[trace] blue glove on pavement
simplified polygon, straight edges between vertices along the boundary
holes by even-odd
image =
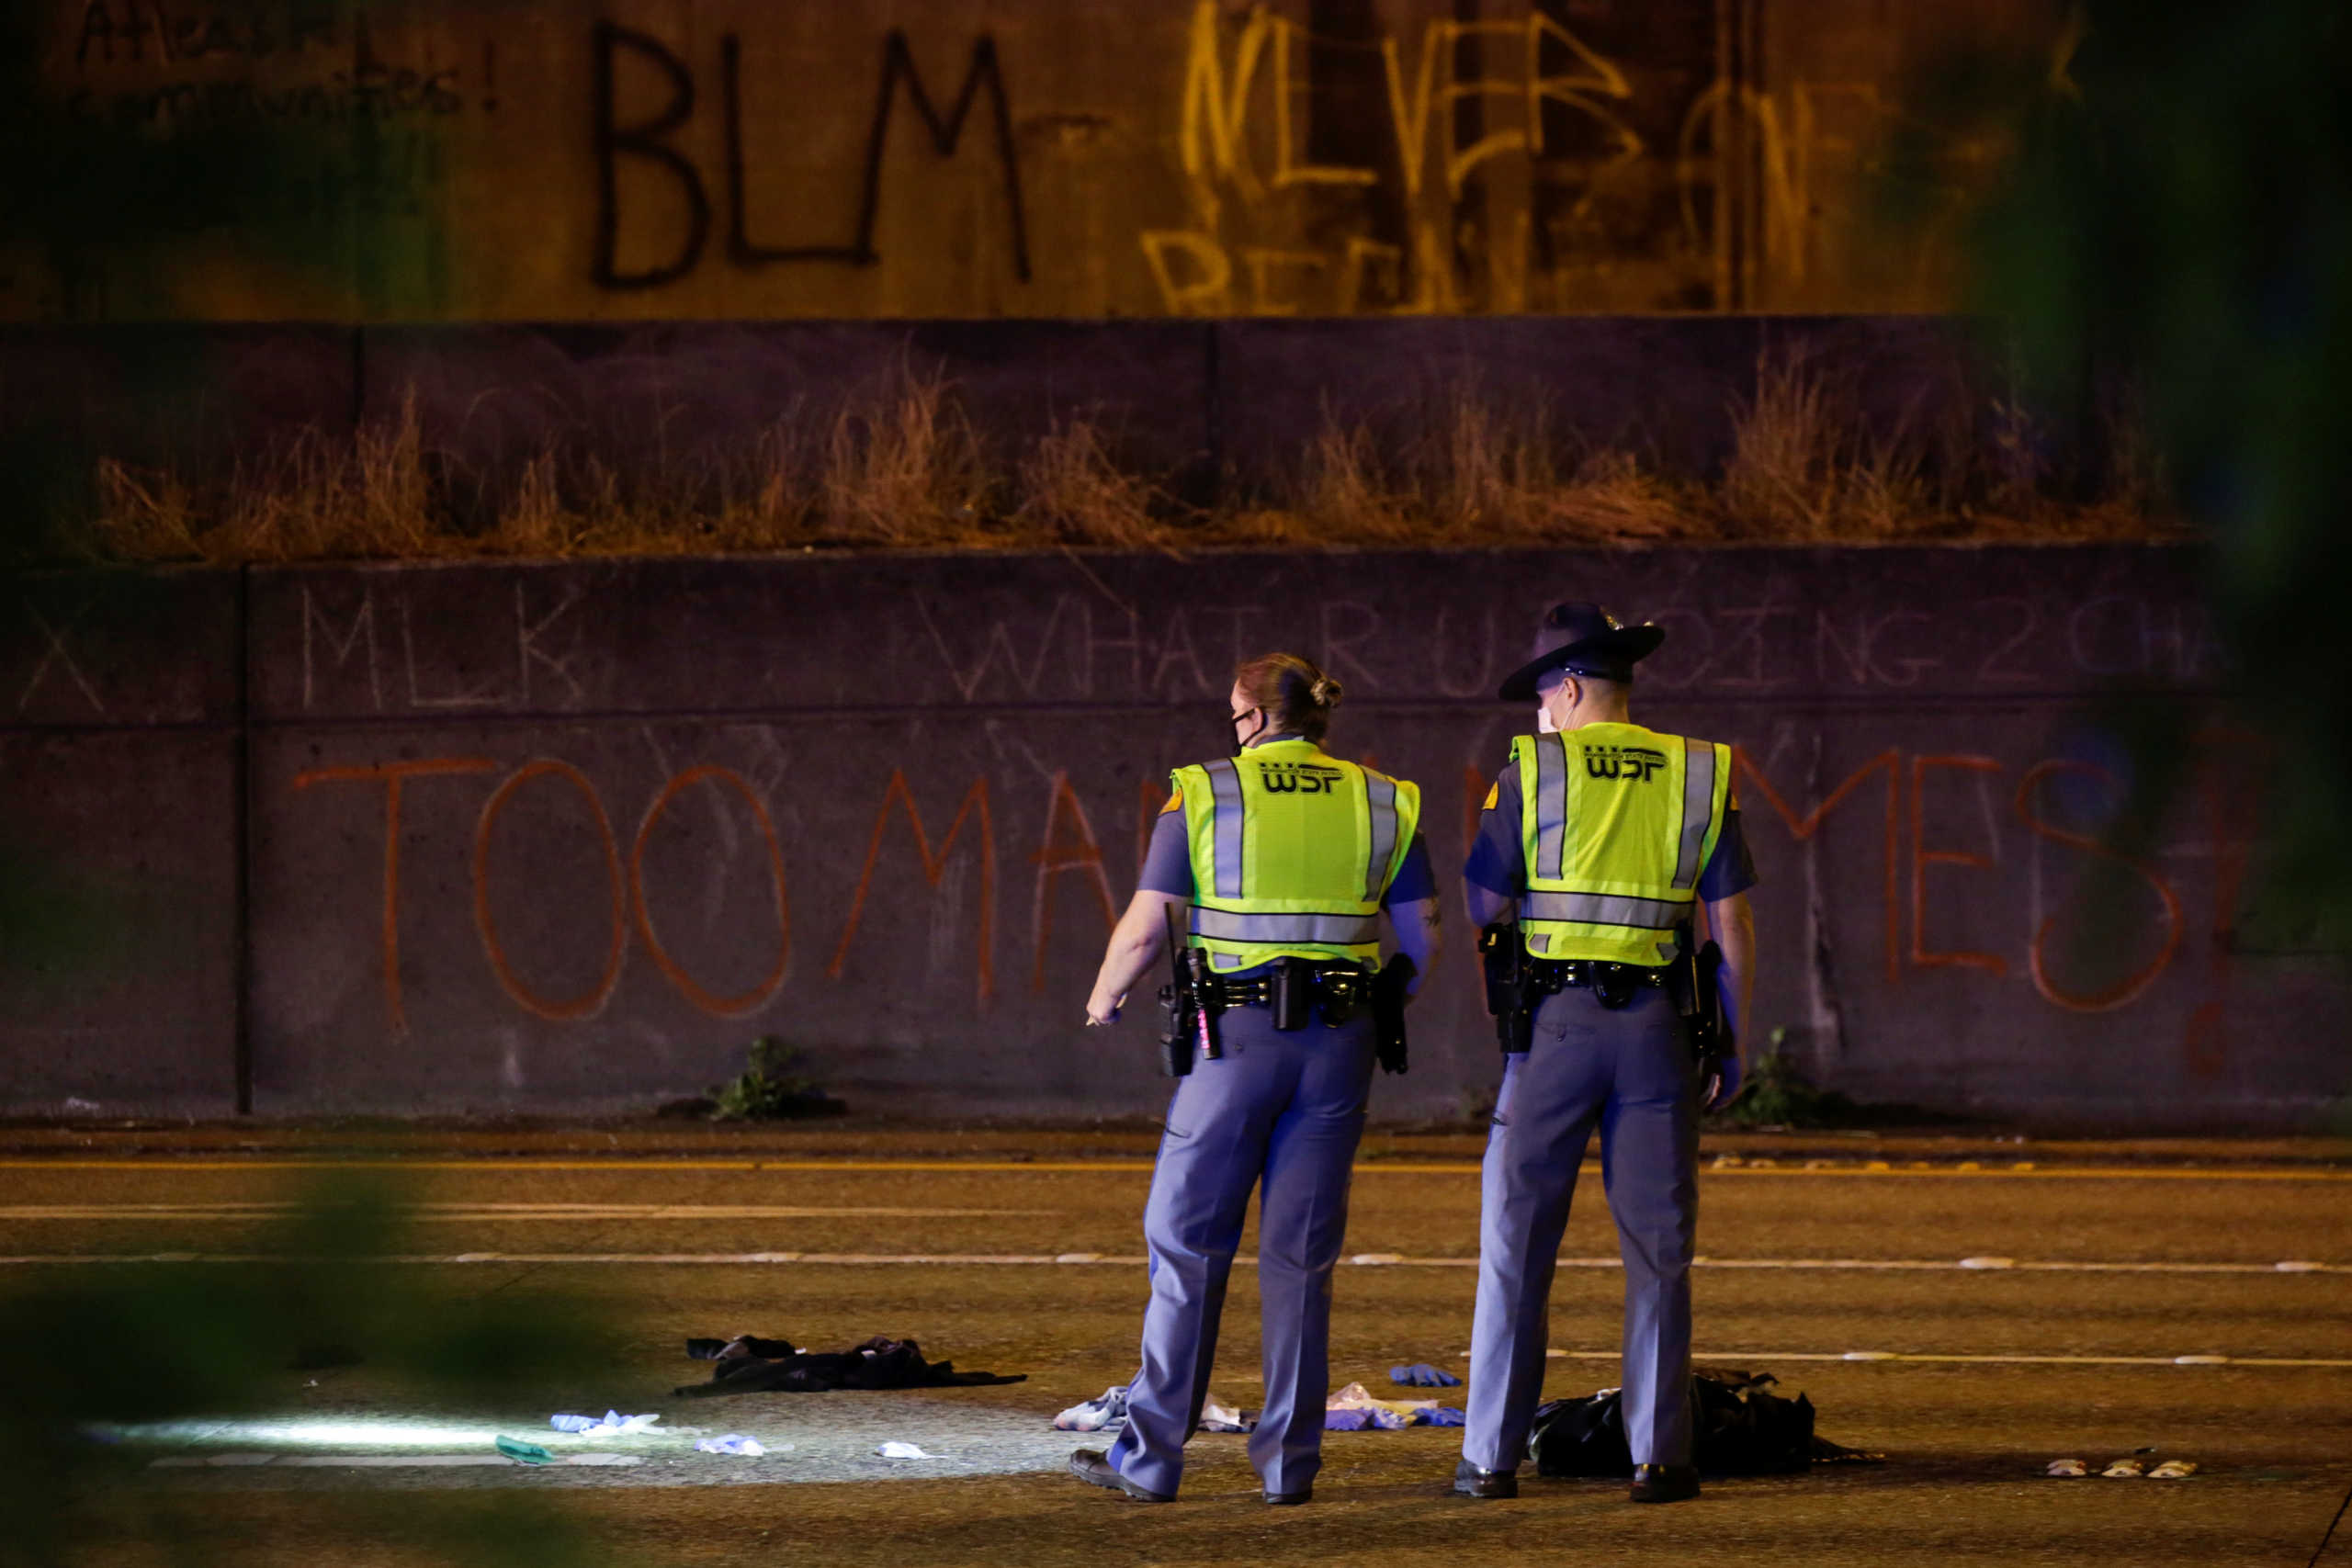
[[[1392,1382],[1417,1387],[1459,1387],[1462,1381],[1459,1377],[1428,1363],[1417,1363],[1409,1366],[1401,1365],[1390,1368],[1389,1376]]]
[[[1433,1427],[1463,1427],[1465,1423],[1465,1412],[1461,1408],[1439,1405],[1428,1408],[1421,1413],[1421,1424]]]

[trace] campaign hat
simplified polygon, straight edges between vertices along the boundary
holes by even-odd
[[[1498,694],[1501,700],[1519,703],[1535,699],[1537,679],[1555,669],[1593,678],[1629,683],[1634,663],[1655,651],[1665,640],[1665,629],[1652,623],[1625,626],[1597,604],[1589,603],[1558,604],[1546,613],[1535,641],[1535,657],[1505,679]]]

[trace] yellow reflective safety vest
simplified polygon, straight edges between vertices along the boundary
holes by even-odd
[[[1519,769],[1526,889],[1519,904],[1519,923],[1528,952],[1542,958],[1610,961],[1656,967],[1676,956],[1679,931],[1690,923],[1697,883],[1720,837],[1729,795],[1731,761],[1727,745],[1665,735],[1632,724],[1600,723],[1565,733],[1516,737],[1510,753]]]
[[[1419,786],[1328,755],[1309,740],[1282,739],[1250,749],[1239,756],[1175,769],[1170,781],[1182,802],[1195,888],[1189,926],[1193,944],[1207,949],[1213,970],[1238,970],[1289,954],[1314,960],[1377,961],[1381,898],[1403,863],[1419,823]]]

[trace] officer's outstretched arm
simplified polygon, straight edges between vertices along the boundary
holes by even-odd
[[[1709,927],[1724,957],[1719,982],[1728,1010],[1736,1046],[1744,1069],[1748,1057],[1747,1023],[1754,980],[1755,927],[1749,898],[1744,892],[1707,904]]]
[[[1416,973],[1407,986],[1407,997],[1413,997],[1433,971],[1442,953],[1442,911],[1437,897],[1390,905],[1386,910],[1399,952],[1411,960]]]
[[[1139,888],[1111,935],[1087,1008],[1087,1021],[1091,1026],[1114,1022],[1127,992],[1159,955],[1165,944],[1166,909],[1189,903],[1183,897]]]

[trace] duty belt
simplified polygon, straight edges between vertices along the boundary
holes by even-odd
[[[1309,1007],[1320,1011],[1325,1025],[1336,1027],[1350,1021],[1369,998],[1373,976],[1361,964],[1344,961],[1318,964],[1294,956],[1274,960],[1264,974],[1239,981],[1211,977],[1211,998],[1219,1008],[1266,1007],[1274,1010],[1276,1028],[1292,1031],[1304,1026]]]
[[[1565,989],[1591,989],[1603,1006],[1615,1010],[1628,1005],[1637,988],[1663,988],[1669,983],[1670,967],[1647,967],[1611,961],[1531,959],[1528,969],[1528,987],[1531,997],[1539,997]]]

